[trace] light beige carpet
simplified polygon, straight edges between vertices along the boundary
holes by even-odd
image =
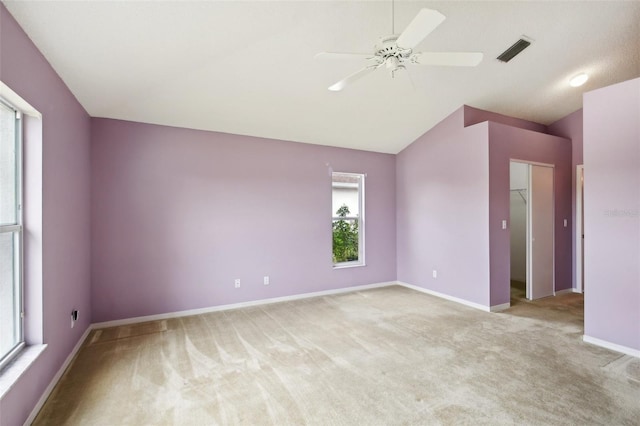
[[[582,343],[582,295],[568,294],[531,303],[520,303],[504,313],[486,313],[397,286],[93,331],[37,417],[36,425],[303,425],[386,425],[569,424],[640,425],[640,360]]]

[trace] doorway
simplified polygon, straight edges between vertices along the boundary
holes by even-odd
[[[528,182],[529,168],[527,164],[519,162],[510,161],[510,210],[509,225],[510,231],[510,278],[511,294],[513,301],[527,298],[526,290],[527,272],[527,214]]]
[[[510,162],[510,244],[511,288],[512,298],[525,298],[531,300],[555,295],[554,269],[554,169],[551,165],[527,163],[515,160]]]

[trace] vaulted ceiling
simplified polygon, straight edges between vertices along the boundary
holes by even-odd
[[[2,1],[92,117],[103,117],[391,153],[397,153],[462,104],[548,124],[581,107],[583,92],[640,76],[640,2],[524,1],[498,2],[465,2],[395,1],[394,32],[401,33],[422,7],[436,9],[446,16],[446,20],[415,48],[420,51],[482,51],[485,59],[475,68],[415,66],[393,79],[383,67],[340,92],[329,92],[327,87],[366,65],[361,60],[321,61],[313,58],[317,53],[327,51],[372,53],[378,38],[391,33],[392,2],[386,1]],[[507,64],[494,59],[523,35],[533,40],[532,45]],[[589,72],[590,80],[580,88],[569,87],[568,79],[579,72]]]

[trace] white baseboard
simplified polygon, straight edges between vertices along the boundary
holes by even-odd
[[[0,370],[0,401],[4,398],[5,394],[11,390],[16,383],[20,380],[21,376],[27,372],[35,361],[44,353],[48,345],[46,344],[38,344],[34,345],[26,345],[19,348],[18,356],[7,365]]]
[[[25,426],[31,425],[31,424],[50,395],[57,383],[68,367],[93,328],[91,323],[87,328],[74,347],[52,379],[47,387],[27,418],[24,423]]]
[[[255,306],[303,299],[358,291],[389,286],[398,284],[394,281],[342,288],[316,292],[280,297],[230,304],[181,311],[122,319],[96,323],[92,324],[93,329],[97,329],[138,323],[152,321],[196,315],[208,313],[236,309]]]
[[[399,281],[398,280],[397,284],[414,290],[438,297],[444,299],[455,302],[487,312],[491,312],[491,307],[479,304],[438,292],[403,282]],[[497,305],[498,308],[504,305]]]
[[[635,357],[640,358],[640,350],[620,345],[600,339],[592,337],[587,335],[583,335],[583,341],[588,343],[618,352]]]
[[[558,295],[572,293],[582,293],[576,290],[578,289],[572,288],[568,288],[570,289],[565,289],[556,291],[555,290],[554,295]]]

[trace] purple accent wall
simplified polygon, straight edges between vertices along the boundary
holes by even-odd
[[[640,78],[586,93],[584,99],[585,230],[585,335],[640,351]]]
[[[397,250],[398,280],[485,306],[489,305],[489,169],[488,124],[484,123],[465,128],[464,112],[466,108],[461,107],[397,155]],[[432,270],[437,270],[437,278],[433,278]]]
[[[49,346],[0,401],[0,424],[13,426],[23,423],[55,374],[89,325],[90,317],[90,276],[89,153],[90,121],[87,114],[49,64],[18,25],[2,4],[0,4],[0,79],[42,114],[42,275],[43,287],[42,293],[44,330],[43,341]],[[80,315],[76,328],[70,329],[70,314],[72,309],[79,309]],[[31,313],[26,312],[26,322],[32,322]],[[27,336],[27,340],[39,340],[39,336]]]
[[[554,165],[555,257],[555,291],[571,288],[572,283],[571,254],[571,231],[572,227],[571,214],[571,142],[567,139],[513,127],[498,123],[489,122],[490,211],[489,216],[491,263],[491,306],[508,303],[510,299],[510,231],[501,229],[501,221],[509,218],[509,164],[511,159]],[[568,222],[567,227],[562,223],[565,218]]]
[[[548,133],[551,134],[573,140],[572,141],[572,165],[575,169],[575,166],[583,164],[583,110],[582,108],[557,121],[548,126]]]
[[[395,241],[395,156],[391,155],[105,119],[92,119],[92,281],[93,321],[97,322],[201,308],[396,280]],[[365,173],[366,267],[333,269],[331,258],[331,171]],[[263,286],[264,275],[270,276],[271,285]],[[241,278],[241,288],[234,289],[235,278]]]
[[[575,271],[576,255],[576,217],[577,213],[576,206],[576,188],[577,182],[576,167],[583,164],[583,110],[580,109],[555,122],[548,126],[549,133],[558,136],[570,139],[572,144],[571,181],[572,231],[572,271]],[[577,289],[576,277],[574,272],[572,275],[572,287]]]

